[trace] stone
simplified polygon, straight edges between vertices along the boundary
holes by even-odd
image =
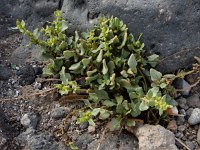
[[[39,114],[29,113],[25,114],[24,114],[20,120],[20,121],[23,126],[27,128],[31,127],[35,129],[36,129],[37,126],[40,119],[39,116]]]
[[[70,109],[66,107],[58,107],[54,108],[51,112],[51,114],[50,114],[52,118],[57,119],[59,119],[63,117],[68,113],[70,112]]]
[[[128,27],[130,32],[134,34],[136,38],[141,33],[143,33],[143,37],[142,40],[145,44],[145,49],[148,54],[158,53],[161,57],[161,60],[158,66],[159,70],[166,73],[173,72],[181,68],[185,68],[191,65],[195,61],[193,56],[200,56],[200,44],[198,40],[200,37],[199,30],[200,26],[197,22],[200,15],[199,11],[200,3],[199,1],[177,0],[176,1],[154,0],[136,0],[132,1],[122,0],[77,0],[65,0],[62,7],[63,17],[69,21],[69,28],[71,32],[72,32],[78,29],[78,31],[86,31],[86,29],[90,28],[96,23],[98,18],[103,15],[109,16],[113,15],[121,19]],[[186,20],[184,16],[190,16]],[[188,39],[188,35],[192,35],[191,38]]]
[[[2,108],[0,106],[0,148],[1,150],[14,149],[13,144],[11,144],[13,139],[17,134],[17,131],[12,127],[11,126],[8,122],[8,120],[5,115]]]
[[[194,108],[188,120],[188,123],[191,125],[195,125],[200,123],[200,109],[199,108],[195,108],[195,110]]]
[[[0,64],[0,81],[3,80],[7,80],[12,76],[12,72],[11,69],[5,66],[1,66]]]
[[[194,108],[189,108],[186,112],[186,117],[189,118],[190,117],[192,112]]]
[[[36,77],[34,67],[33,69],[32,65],[28,64],[27,63],[24,67],[20,68],[18,72],[17,71],[17,75],[20,77],[19,81],[20,85],[28,85],[32,84],[35,80]]]
[[[185,117],[183,116],[177,116],[176,121],[178,126],[179,125],[183,125],[185,122]]]
[[[84,130],[84,129],[88,128],[89,124],[88,122],[84,122],[79,125],[80,129]]]
[[[193,95],[188,98],[187,99],[187,104],[189,107],[196,108],[200,108],[200,99],[198,94],[195,94]]]
[[[188,96],[190,92],[191,88],[190,84],[186,81],[184,79],[178,78],[179,79],[175,80],[174,85],[176,89],[180,89],[182,91],[180,93],[184,96]]]
[[[182,97],[176,100],[178,104],[179,107],[186,110],[190,107],[187,106],[187,100],[184,98]]]
[[[107,133],[104,137],[102,141],[101,140],[100,138],[92,141],[88,146],[87,149],[90,150],[96,150],[99,145],[99,143],[101,143],[99,149],[100,150],[131,150],[138,150],[138,142],[136,138],[133,134],[127,133],[123,133],[123,132],[119,135],[117,134]]]
[[[173,132],[176,132],[177,130],[177,125],[175,120],[173,120],[169,122],[167,128],[169,130]]]
[[[144,150],[160,150],[158,149],[167,150],[178,150],[175,144],[175,137],[173,133],[168,130],[167,130],[163,127],[159,125],[153,126],[155,125],[144,125],[136,129],[136,134],[135,132],[137,139],[138,137],[139,143],[139,149]]]
[[[200,146],[200,125],[197,133],[197,141]]]
[[[194,150],[195,148],[195,144],[194,143],[190,141],[186,141],[185,143],[187,147],[191,150]]]
[[[61,143],[55,141],[49,134],[38,132],[32,128],[28,128],[25,132],[21,133],[17,138],[17,140],[21,143],[25,144],[28,149],[33,150],[64,150],[68,150],[68,148],[66,147]]]
[[[179,126],[178,127],[178,131],[182,132],[186,130],[186,126],[185,125],[181,125]]]

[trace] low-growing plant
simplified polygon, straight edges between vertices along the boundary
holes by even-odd
[[[88,122],[91,126],[95,126],[94,118],[97,118],[101,120],[108,120],[109,128],[111,131],[120,129],[123,126],[135,126],[135,120],[133,119],[138,117],[144,112],[151,110],[156,110],[161,116],[168,109],[175,107],[176,103],[170,93],[173,88],[171,84],[178,76],[171,74],[164,75],[155,69],[159,56],[155,54],[147,57],[143,54],[144,43],[140,42],[141,34],[137,40],[129,31],[127,27],[122,21],[115,17],[105,18],[107,17],[102,17],[99,19],[99,23],[87,32],[82,33],[79,35],[76,31],[74,37],[66,37],[67,22],[61,18],[61,13],[57,11],[55,12],[56,20],[39,30],[37,29],[31,32],[26,29],[24,21],[17,21],[17,28],[29,38],[30,42],[38,46],[42,49],[42,54],[52,61],[43,69],[43,74],[47,76],[58,74],[60,75],[61,83],[54,85],[58,88],[61,95],[66,95],[72,93],[83,93],[88,94],[88,98],[84,103],[89,107],[84,111],[80,112],[80,116],[77,120],[77,124]]]

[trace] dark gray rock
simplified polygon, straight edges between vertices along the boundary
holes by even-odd
[[[83,129],[81,130],[88,128],[89,124],[88,122],[83,122],[85,123],[81,123],[79,127],[81,128],[79,129]]]
[[[37,26],[39,22],[43,21],[53,14],[54,10],[58,9],[59,7],[59,1],[49,0],[48,1],[44,0],[35,0],[37,1],[29,0],[1,0],[0,7],[0,19],[1,17],[0,24],[0,38],[7,36],[10,34],[15,33],[16,31],[11,29],[11,27],[14,27],[17,19],[22,19],[27,21],[29,26],[30,27]]]
[[[56,142],[49,134],[36,132],[33,128],[28,128],[27,130],[19,135],[18,138],[17,138],[19,142],[25,144],[25,146],[29,148],[31,150],[68,150],[68,148],[66,147],[61,143]]]
[[[18,72],[17,73],[18,77],[19,75],[20,77],[19,83],[22,85],[28,85],[32,84],[35,80],[36,76],[34,68],[29,64],[25,65],[24,67],[20,68]]]
[[[17,135],[17,131],[9,125],[8,121],[1,107],[0,109],[0,148],[1,150],[8,149],[14,149],[15,146],[12,143],[13,138]]]
[[[195,148],[195,144],[194,143],[190,141],[186,141],[185,144],[186,144],[189,149],[190,147],[190,150],[194,150]]]
[[[195,110],[194,108],[188,120],[188,123],[191,125],[195,125],[200,123],[200,109],[199,108],[195,108]]]
[[[36,129],[38,123],[40,119],[39,116],[39,114],[31,113],[26,113],[28,114],[24,114],[21,119],[20,121],[23,126],[27,128],[31,127],[35,129]]]
[[[184,0],[167,0],[169,1],[161,0],[136,0],[132,1],[122,0],[94,0],[65,0],[62,9],[63,13],[63,17],[69,21],[70,25],[69,27],[71,31],[78,30],[85,30],[91,27],[96,21],[98,17],[104,15],[108,16],[113,15],[123,20],[128,26],[130,31],[137,37],[141,33],[143,33],[143,37],[142,41],[144,41],[148,53],[155,53],[160,54],[161,58],[159,69],[163,72],[172,72],[178,69],[183,68],[190,66],[192,62],[194,62],[193,56],[200,56],[200,44],[198,39],[200,39],[200,26],[199,21],[200,15],[199,11],[200,5],[200,1],[196,0],[192,1]],[[187,37],[190,35],[190,38]]]
[[[180,89],[182,91],[180,93],[185,96],[188,96],[190,92],[191,88],[190,84],[186,81],[183,79],[179,78],[176,80],[175,81],[174,85],[176,89]]]
[[[51,112],[51,117],[55,119],[58,119],[64,117],[68,112],[69,114],[70,109],[66,107],[58,107],[54,108]]]
[[[195,94],[193,95],[188,98],[187,99],[187,104],[189,107],[196,108],[200,108],[200,99],[198,94]]]
[[[189,107],[187,105],[187,100],[184,98],[180,98],[176,100],[180,108],[187,110]]]
[[[7,80],[12,76],[12,72],[11,69],[5,66],[1,66],[0,64],[0,80]]]
[[[186,112],[186,117],[189,118],[190,117],[192,112],[194,108],[189,108]]]
[[[0,19],[1,17],[0,24],[0,38],[9,36],[11,34],[18,32],[17,30],[14,30],[10,27],[15,27],[16,25],[16,21],[17,19],[21,20],[25,20],[28,29],[32,30],[38,27],[42,27],[46,21],[51,21],[53,18],[53,12],[56,10],[61,8],[61,4],[62,0],[34,0],[36,1],[30,0],[2,0],[0,4]],[[28,43],[28,39],[24,38],[21,44],[21,46],[16,49],[12,54],[11,60],[13,64],[20,64],[24,63],[28,60],[37,60],[39,56],[38,55],[38,48],[33,47],[27,48],[26,46]]]

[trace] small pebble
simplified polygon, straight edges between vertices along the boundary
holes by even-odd
[[[180,98],[176,100],[180,108],[187,110],[188,109],[187,100],[184,98]]]
[[[95,131],[95,127],[93,126],[89,126],[88,129],[89,134],[90,133]]]
[[[195,144],[194,143],[190,141],[186,141],[185,143],[188,147],[189,148],[191,149],[189,150],[194,150],[195,148]]]
[[[200,108],[200,102],[199,95],[197,94],[195,94],[193,95],[188,98],[187,99],[187,104],[189,107],[196,108]]]
[[[197,133],[197,141],[200,146],[200,125]]]
[[[188,120],[188,123],[191,125],[195,125],[200,123],[200,109],[199,108],[195,108],[195,110],[194,108]]]
[[[66,107],[56,107],[58,108],[54,108],[51,112],[51,117],[55,119],[58,119],[64,117],[68,112],[69,114],[70,109]]]
[[[81,128],[79,129],[83,129],[81,130],[88,128],[89,124],[88,122],[83,122],[85,123],[81,123],[79,127]]]
[[[186,127],[185,125],[181,125],[179,126],[178,127],[178,131],[182,132],[185,131]]]
[[[167,127],[167,129],[173,132],[177,131],[177,125],[175,120],[171,120],[173,121],[170,121]]]

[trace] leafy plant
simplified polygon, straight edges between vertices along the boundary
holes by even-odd
[[[85,32],[80,35],[76,32],[74,37],[67,37],[66,34],[67,26],[66,21],[62,19],[59,11],[55,12],[56,20],[40,30],[36,29],[32,33],[25,28],[25,23],[17,21],[17,28],[29,38],[31,43],[37,45],[42,49],[42,53],[52,61],[44,68],[43,72],[46,76],[56,74],[60,74],[61,83],[56,85],[59,90],[61,95],[82,92],[88,94],[88,100],[84,100],[88,108],[85,112],[80,112],[80,117],[77,121],[78,124],[88,121],[90,125],[94,126],[95,124],[92,118],[97,118],[103,120],[107,119],[110,120],[109,127],[111,131],[119,129],[122,125],[131,126],[135,125],[133,118],[138,117],[142,113],[152,109],[157,110],[161,116],[166,110],[175,106],[175,103],[169,92],[172,81],[177,77],[174,75],[163,75],[152,67],[156,67],[155,66],[159,56],[154,54],[147,57],[143,55],[144,43],[140,42],[141,34],[137,40],[131,33],[128,33],[128,28],[122,21],[115,17],[107,18],[103,17],[99,19],[99,24],[95,26],[87,32]]]

